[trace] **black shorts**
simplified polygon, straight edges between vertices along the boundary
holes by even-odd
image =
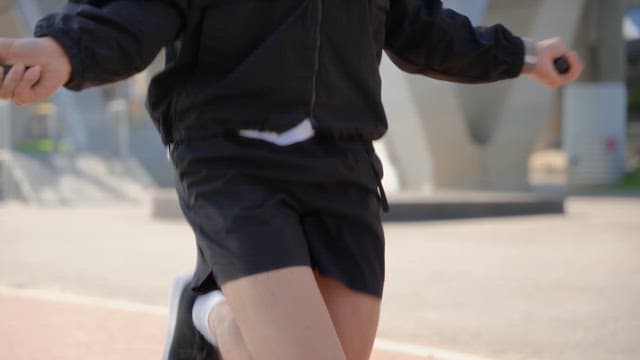
[[[196,236],[198,259],[192,284],[196,291],[207,291],[219,284],[246,276],[291,266],[309,266],[323,275],[335,278],[351,289],[381,297],[384,279],[384,237],[381,224],[381,207],[378,188],[381,165],[370,143],[344,141],[316,137],[304,142],[282,147],[259,140],[230,136],[172,146],[171,154],[177,177],[176,186],[182,209]]]

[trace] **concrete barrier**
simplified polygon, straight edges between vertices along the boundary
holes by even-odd
[[[408,221],[424,221],[492,217],[552,214],[564,214],[564,196],[547,196],[525,193],[466,192],[450,192],[452,193],[428,194],[420,194],[402,193],[389,196],[391,212],[383,215],[383,221],[395,222]],[[179,219],[183,217],[175,190],[168,188],[159,188],[152,191],[151,216],[158,219]]]

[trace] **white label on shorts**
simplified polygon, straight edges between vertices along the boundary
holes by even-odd
[[[313,137],[315,133],[309,118],[305,118],[301,123],[290,129],[280,133],[275,132],[246,129],[239,130],[238,134],[243,137],[262,140],[268,142],[281,146],[285,146],[300,142],[305,141]]]

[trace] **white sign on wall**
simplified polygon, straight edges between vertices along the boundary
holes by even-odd
[[[626,86],[622,83],[578,83],[565,87],[563,97],[563,147],[569,159],[568,178],[568,186],[590,186],[614,184],[621,179],[625,172],[626,122]]]

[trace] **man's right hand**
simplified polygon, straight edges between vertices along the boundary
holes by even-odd
[[[50,96],[70,79],[71,73],[71,65],[68,57],[60,45],[50,37],[42,38],[26,38],[14,39],[0,38],[0,64],[7,65],[12,65],[11,71],[6,75],[0,66],[0,99],[11,100],[17,105],[24,105],[44,100]]]

